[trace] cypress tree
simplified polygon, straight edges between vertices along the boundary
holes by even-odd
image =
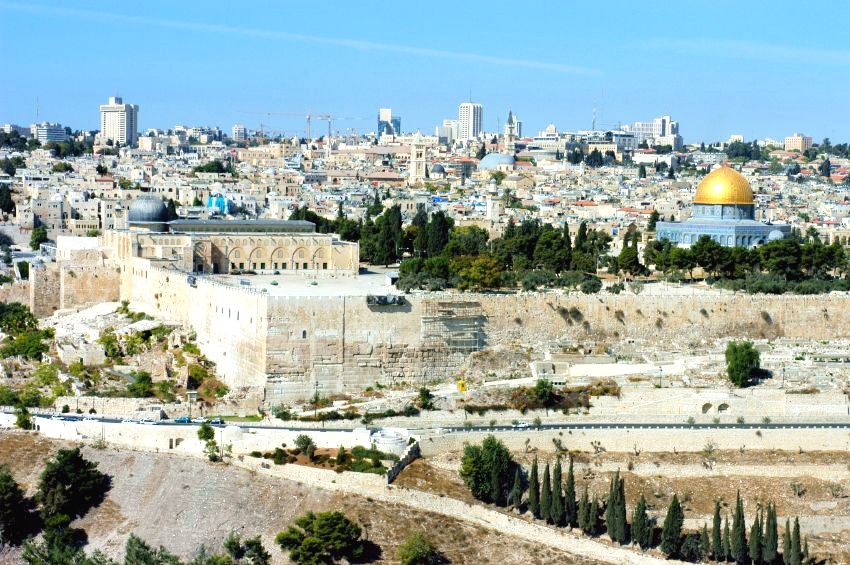
[[[513,485],[509,493],[507,503],[514,507],[520,507],[522,498],[522,487],[520,470],[518,464],[515,471],[515,475]]]
[[[745,519],[742,500],[738,491],[730,541],[730,546],[731,556],[736,563],[743,563],[747,560],[748,554],[748,548],[746,536],[746,530]]]
[[[801,557],[802,557],[800,533],[799,526],[799,518],[795,516],[795,520],[791,537],[791,546],[788,564],[793,565],[801,565],[802,561]]]
[[[783,552],[782,556],[784,565],[790,565],[791,551],[791,534],[790,519],[786,517],[786,523],[785,528],[783,534]]]
[[[808,565],[813,562],[810,558],[809,554],[808,541],[807,536],[804,540],[804,546],[803,544],[801,563]]]
[[[723,555],[723,560],[726,561],[731,557],[731,543],[730,539],[731,537],[729,524],[728,515],[726,515],[724,521],[724,525],[722,545]]]
[[[578,515],[577,514],[577,505],[575,487],[575,483],[572,458],[571,456],[569,466],[565,490],[564,513],[564,522],[569,525],[576,524]]]
[[[617,532],[616,515],[618,503],[619,491],[619,470],[617,470],[610,483],[607,504],[605,510],[606,532],[609,537],[612,541],[617,541]]]
[[[751,527],[749,545],[749,555],[750,559],[754,565],[760,565],[762,561],[762,538],[761,513],[759,512],[756,516]]]
[[[633,511],[631,536],[633,541],[637,543],[642,549],[646,549],[650,547],[652,542],[652,525],[646,511],[646,503],[643,493]]]
[[[711,544],[706,524],[704,523],[703,527],[700,533],[700,560],[708,560],[711,553]]]
[[[768,503],[767,514],[763,543],[762,558],[765,563],[773,564],[777,559],[778,555],[778,538],[776,512],[775,505]]]
[[[586,533],[588,532],[590,519],[589,517],[590,511],[590,506],[587,489],[586,487],[579,502],[578,509],[577,523],[579,528]]]
[[[552,484],[552,497],[550,518],[555,525],[560,526],[564,526],[564,503],[562,495],[562,469],[560,459],[558,459],[553,469]]]
[[[680,542],[684,515],[676,494],[675,493],[668,508],[662,530],[660,550],[669,558],[678,553]]]
[[[588,522],[589,533],[595,536],[598,531],[599,523],[599,503],[598,498],[596,494],[594,494],[590,508]]]
[[[540,518],[550,523],[551,519],[551,510],[552,496],[549,464],[547,463],[545,467],[544,473],[542,481],[542,486],[540,496]]]
[[[716,499],[713,520],[712,533],[712,537],[711,539],[712,545],[711,549],[713,557],[715,561],[720,561],[721,559],[725,559],[722,546],[722,528],[720,512],[720,501]]]
[[[628,536],[626,512],[625,492],[624,487],[624,479],[620,478],[618,482],[617,491],[618,491],[617,500],[617,506],[615,510],[614,516],[616,527],[616,541],[622,545],[628,541]]]
[[[528,505],[529,509],[535,518],[540,518],[540,494],[538,474],[538,464],[536,456],[531,466],[528,489]]]

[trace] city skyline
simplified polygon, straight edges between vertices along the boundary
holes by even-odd
[[[850,52],[842,47],[841,7],[803,12],[790,3],[772,3],[769,9],[721,2],[709,13],[697,6],[682,5],[673,13],[663,6],[642,7],[637,15],[614,2],[603,16],[584,6],[531,4],[514,11],[483,5],[460,6],[436,1],[425,10],[400,5],[385,13],[370,5],[331,4],[320,11],[309,6],[207,3],[202,11],[192,6],[150,2],[143,15],[130,8],[96,1],[77,4],[0,2],[0,48],[7,53],[27,51],[26,57],[7,58],[7,73],[15,87],[0,91],[0,121],[23,125],[46,120],[81,129],[99,129],[98,107],[108,96],[121,96],[140,106],[139,129],[166,128],[179,124],[217,126],[227,132],[236,123],[303,136],[305,114],[328,113],[346,118],[334,123],[334,131],[375,131],[375,110],[386,106],[404,117],[403,131],[430,134],[444,119],[456,117],[459,104],[470,100],[484,105],[484,131],[500,132],[510,109],[521,116],[528,136],[553,123],[562,131],[590,129],[594,119],[599,130],[669,114],[681,123],[684,142],[721,141],[736,133],[747,139],[770,137],[780,140],[798,130],[814,138],[844,141],[850,124],[850,112],[843,103],[841,70],[850,62]],[[552,30],[540,22],[558,22]]]

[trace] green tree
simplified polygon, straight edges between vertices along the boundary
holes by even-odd
[[[39,226],[34,227],[31,233],[30,246],[32,250],[38,250],[41,244],[49,241],[47,231],[44,226],[39,225]]]
[[[149,372],[145,371],[134,371],[130,373],[134,380],[132,383],[127,386],[128,395],[132,398],[147,398],[153,396],[153,387],[152,378]]]
[[[207,422],[203,422],[198,429],[197,434],[199,440],[207,442],[213,440],[215,436],[215,429]]]
[[[647,232],[655,232],[657,223],[660,218],[660,216],[657,210],[653,209],[648,220],[647,227]]]
[[[534,517],[539,519],[541,517],[540,502],[540,492],[538,472],[538,461],[536,455],[534,460],[533,460],[529,476],[528,491],[528,503],[529,509]]]
[[[339,511],[316,513],[310,512],[296,519],[293,524],[276,536],[276,542],[285,550],[289,551],[290,559],[295,562],[309,564],[332,563],[344,558],[350,561],[363,556],[364,548],[361,538],[362,528]]]
[[[722,541],[723,559],[726,560],[730,559],[732,557],[731,552],[731,536],[728,515],[726,515],[724,519],[724,525]]]
[[[29,430],[33,428],[33,425],[31,415],[26,406],[22,403],[15,408],[16,422],[16,426],[21,429],[25,430]]]
[[[679,551],[684,515],[676,494],[675,493],[668,508],[661,534],[661,542],[660,549],[668,558],[676,555]]]
[[[591,533],[591,507],[587,488],[586,486],[578,505],[578,527],[585,533]]]
[[[541,519],[542,519],[548,522],[552,522],[551,512],[552,508],[552,494],[549,463],[547,463],[544,468],[540,499],[540,507]]]
[[[482,142],[478,149],[477,150],[475,156],[476,159],[480,160],[484,158],[487,154],[486,142]]]
[[[35,498],[40,506],[40,511],[43,518],[59,515],[65,515],[72,518],[83,516],[90,508],[101,504],[110,486],[110,480],[108,476],[97,470],[97,464],[87,460],[82,456],[79,448],[72,449],[60,449],[54,458],[47,463],[41,475]]]
[[[590,167],[594,168],[601,167],[604,163],[604,159],[602,153],[597,149],[593,149],[587,156],[585,159],[585,163]]]
[[[15,204],[12,198],[12,192],[10,188],[4,184],[5,185],[0,186],[0,211],[9,214],[13,213],[15,209]]]
[[[644,495],[642,493],[633,511],[631,537],[641,548],[645,550],[652,546],[653,536],[653,525],[647,513],[646,502]]]
[[[711,544],[706,524],[704,523],[702,528],[700,532],[699,543],[700,551],[699,560],[708,560],[711,553]]]
[[[550,519],[554,525],[561,526],[565,525],[564,517],[565,515],[564,506],[564,502],[562,494],[562,470],[560,458],[557,458],[552,474],[551,503]]]
[[[295,444],[296,448],[303,453],[307,455],[308,459],[312,459],[315,452],[316,446],[314,442],[310,436],[305,434],[301,434],[296,437]]]
[[[522,480],[519,466],[517,466],[515,472],[514,481],[511,489],[508,495],[507,504],[515,508],[519,508],[521,504],[523,491],[522,488]]]
[[[488,435],[480,445],[466,445],[461,462],[460,475],[475,498],[487,503],[493,503],[497,505],[504,505],[509,484],[513,477],[515,464],[509,452],[503,443],[492,435]]]
[[[8,466],[4,464],[0,466],[0,548],[5,544],[16,545],[20,544],[29,532],[31,525],[31,518],[28,501],[26,500],[24,492],[14,479]]]
[[[722,530],[720,510],[720,504],[719,500],[715,500],[715,505],[712,526],[712,534],[711,539],[712,545],[711,550],[715,561],[719,561],[725,558],[722,547]]]
[[[125,545],[125,552],[124,565],[180,565],[180,561],[178,557],[168,552],[165,548],[161,546],[157,549],[153,548],[142,539],[134,534],[131,533]]]
[[[577,519],[577,505],[573,464],[573,459],[570,457],[566,483],[564,491],[564,521],[565,525],[571,525],[576,523]]]
[[[758,351],[753,347],[753,343],[748,341],[742,342],[730,341],[727,345],[725,355],[727,367],[727,374],[731,382],[738,387],[745,387],[749,385],[753,375],[760,368],[760,356]]]
[[[778,559],[778,536],[777,521],[775,505],[769,502],[768,506],[764,533],[762,558],[765,563],[772,564]]]
[[[416,531],[409,534],[398,550],[397,557],[402,565],[429,565],[438,563],[441,558],[441,554],[436,546],[424,532]]]
[[[790,551],[786,561],[790,565],[802,565],[802,552],[799,523],[799,518],[795,517],[793,528],[791,535],[790,547]]]
[[[825,177],[830,177],[831,173],[831,163],[829,158],[827,156],[819,166],[818,169],[820,176]]]
[[[735,512],[733,516],[733,521],[730,542],[730,556],[738,563],[743,563],[747,560],[748,554],[748,547],[746,535],[746,526],[742,500],[738,490]]]
[[[641,179],[645,179],[646,177],[647,172],[645,164],[640,164],[638,171],[638,178]]]
[[[763,556],[762,549],[763,535],[761,514],[757,513],[750,530],[749,547],[748,555],[753,564],[754,565],[760,565],[762,562]]]

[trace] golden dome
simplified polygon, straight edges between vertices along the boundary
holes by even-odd
[[[716,204],[749,205],[754,205],[753,193],[747,180],[739,173],[730,167],[724,166],[711,172],[699,183],[693,203],[698,204]]]

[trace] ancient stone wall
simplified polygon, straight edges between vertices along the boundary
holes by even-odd
[[[17,302],[24,304],[29,304],[30,292],[30,285],[29,281],[14,281],[0,286],[0,302],[6,303]]]
[[[456,294],[446,293],[405,295],[405,305],[370,305],[364,296],[269,296],[254,289],[223,285],[201,276],[191,285],[185,273],[151,266],[147,260],[135,259],[126,268],[131,271],[130,296],[133,307],[195,329],[203,353],[217,364],[217,372],[230,387],[265,388],[267,404],[308,398],[318,382],[322,395],[356,392],[376,382],[404,381],[414,383],[450,377],[459,372],[471,351],[492,346],[532,354],[584,343],[615,344],[625,339],[686,349],[724,337],[825,339],[850,337],[850,295],[794,296],[756,296],[737,294],[647,296],[544,293],[518,294]]]
[[[60,299],[60,309],[66,309],[92,306],[100,303],[118,301],[120,296],[120,279],[117,266],[77,266],[65,264],[59,268]]]
[[[52,315],[60,306],[61,302],[60,298],[61,294],[60,276],[58,266],[52,263],[39,266],[32,265],[29,274],[29,298],[28,303],[31,310],[36,317],[44,317]]]
[[[564,449],[593,453],[598,449],[614,452],[634,453],[639,452],[700,452],[709,441],[719,450],[762,450],[847,451],[850,447],[850,440],[844,428],[820,429],[741,429],[719,428],[706,429],[692,428],[634,429],[570,429],[566,423],[562,429],[530,430],[498,433],[498,438],[512,451],[526,452],[535,449],[548,454],[556,451],[553,440],[558,441]],[[422,437],[420,443],[423,458],[452,450],[461,451],[466,443],[480,443],[489,433],[476,431],[465,433],[437,434]]]

